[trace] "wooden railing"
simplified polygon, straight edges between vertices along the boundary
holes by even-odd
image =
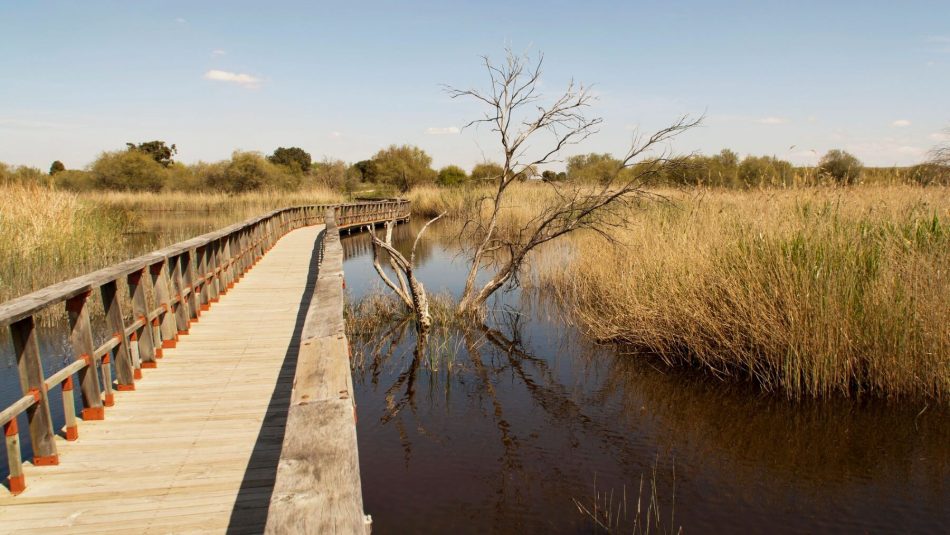
[[[356,433],[356,410],[343,312],[344,294],[343,252],[337,225],[332,214],[328,212],[324,231],[320,240],[321,260],[314,290],[301,331],[296,367],[279,462],[267,516],[265,534],[310,533],[366,533],[370,532],[371,518],[364,515]]]
[[[9,326],[23,396],[0,412],[0,423],[4,430],[9,469],[9,488],[15,495],[25,489],[17,416],[26,412],[34,466],[59,464],[48,393],[51,388],[62,386],[66,440],[76,440],[79,432],[74,397],[75,375],[82,398],[82,420],[101,420],[114,401],[113,390],[133,390],[143,368],[155,368],[163,349],[175,347],[178,341],[210,306],[230,290],[284,234],[297,228],[326,222],[328,208],[341,228],[362,226],[392,219],[409,219],[409,201],[387,200],[373,202],[304,206],[281,209],[28,294],[0,305],[0,327]],[[38,313],[64,304],[68,320],[71,363],[45,378],[38,340]],[[102,313],[105,341],[96,348],[91,316]],[[132,321],[127,323],[121,307],[130,303]],[[94,310],[93,292],[101,295],[101,310]],[[119,288],[124,279],[129,300],[121,299]]]

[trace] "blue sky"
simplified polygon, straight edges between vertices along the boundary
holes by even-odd
[[[479,55],[501,58],[505,49],[545,54],[544,91],[553,95],[572,78],[593,85],[599,100],[590,113],[606,120],[599,134],[569,152],[625,152],[634,128],[653,130],[684,114],[707,114],[704,126],[676,140],[675,151],[714,153],[726,146],[742,154],[773,154],[800,164],[815,163],[818,154],[835,147],[849,150],[871,165],[913,164],[936,144],[950,140],[943,130],[950,125],[950,2],[495,2],[132,2],[128,1],[34,2],[0,0],[0,162],[46,167],[57,158],[73,169],[87,165],[102,151],[123,148],[125,142],[161,139],[178,145],[182,162],[223,160],[235,149],[269,152],[278,146],[301,146],[315,156],[357,161],[390,144],[415,143],[432,155],[436,166],[457,163],[467,167],[498,154],[487,130],[456,130],[480,114],[477,105],[448,99],[440,86],[485,87]]]

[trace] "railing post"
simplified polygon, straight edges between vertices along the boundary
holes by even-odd
[[[171,288],[169,280],[168,258],[150,266],[150,272],[153,284],[155,303],[164,309],[160,316],[161,348],[156,352],[156,356],[161,356],[160,349],[176,347],[177,333],[176,322],[170,302],[171,298]],[[148,367],[154,367],[155,363],[151,363]]]
[[[191,269],[187,270],[183,270],[189,279],[189,284],[197,295],[192,294],[195,298],[192,302],[192,317],[209,309],[208,298],[208,281],[205,277],[208,271],[208,246],[195,247],[194,262],[189,262]],[[200,289],[195,287],[200,285]]]
[[[229,291],[233,286],[235,275],[235,268],[234,239],[234,235],[232,234],[225,238],[223,252],[226,262],[226,267],[222,266],[222,273],[223,277],[222,281],[223,285],[223,289],[222,293]]]
[[[221,263],[220,258],[221,240],[214,240],[209,246],[210,255],[208,263],[209,283],[210,302],[215,303],[219,301],[222,288],[220,284],[220,273],[219,268]]]
[[[191,318],[198,318],[198,311],[189,306],[195,294],[194,285],[191,285],[192,291],[188,292],[188,299],[185,298],[185,282],[181,274],[188,274],[191,264],[190,260],[191,254],[191,248],[177,255],[171,263],[172,289],[178,296],[178,303],[175,304],[175,322],[178,329],[178,336],[188,333],[188,328],[191,324]]]
[[[107,325],[119,342],[112,351],[118,390],[123,391],[135,390],[134,374],[129,347],[129,342],[126,332],[124,320],[118,296],[118,283],[114,280],[101,285],[100,290],[105,312]]]
[[[33,316],[29,316],[9,326],[15,350],[21,388],[24,395],[33,395],[37,402],[26,410],[33,451],[33,465],[58,465],[58,454],[55,442],[49,406],[48,394],[46,389]]]
[[[66,307],[70,328],[69,342],[72,349],[74,360],[82,360],[86,362],[86,366],[79,371],[80,388],[83,403],[82,416],[83,420],[104,420],[104,411],[102,397],[102,389],[96,363],[93,356],[94,348],[88,309],[88,298],[91,293],[87,292],[70,298],[66,302]]]
[[[18,425],[16,416],[4,425],[4,431],[8,463],[9,470],[8,483],[11,494],[16,495],[22,493],[25,489],[25,478],[22,468],[22,459],[20,446]]]
[[[141,362],[155,363],[155,347],[152,329],[148,317],[148,312],[143,277],[145,273],[144,269],[132,273],[127,276],[127,281],[132,307],[133,316],[142,322],[143,326],[137,330],[137,341],[139,361],[136,365],[136,379],[140,376]]]

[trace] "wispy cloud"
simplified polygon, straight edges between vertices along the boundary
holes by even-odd
[[[211,51],[211,56],[214,57],[218,57],[226,55],[226,51],[222,49],[215,49]]]
[[[176,23],[181,24],[186,24],[187,22],[187,20],[181,17],[177,17],[175,20]]]
[[[788,122],[788,120],[784,118],[780,117],[772,116],[761,118],[755,120],[756,123],[768,125],[775,125],[784,124]]]
[[[899,128],[902,128],[910,126],[912,124],[911,121],[904,119],[899,119],[892,122],[891,126]]]
[[[460,129],[455,126],[450,126],[448,127],[430,127],[426,129],[426,134],[431,135],[454,135],[460,133]]]
[[[343,134],[341,132],[337,131],[333,131],[329,133],[329,137],[332,138],[338,138],[342,137]]]
[[[931,133],[928,137],[932,140],[937,142],[950,141],[950,130],[943,131],[935,132]]]
[[[232,83],[250,88],[255,88],[259,86],[261,82],[260,78],[244,73],[238,73],[214,69],[206,72],[203,77],[208,80]]]

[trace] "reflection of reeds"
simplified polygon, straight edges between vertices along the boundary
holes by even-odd
[[[579,512],[590,520],[596,529],[611,533],[631,533],[639,535],[646,535],[652,533],[682,533],[682,527],[675,528],[675,462],[672,468],[670,502],[669,525],[664,525],[665,517],[661,512],[661,508],[658,487],[658,461],[654,460],[649,481],[649,489],[644,489],[644,477],[641,473],[635,504],[628,504],[627,487],[623,486],[621,492],[615,494],[614,489],[598,492],[596,474],[594,478],[594,496],[588,503],[575,498],[571,499]]]
[[[946,398],[950,392],[950,270],[950,188],[868,187],[864,188],[753,192],[718,192],[649,207],[638,216],[636,225],[614,234],[623,244],[607,244],[593,236],[576,241],[576,255],[567,270],[550,270],[541,276],[544,285],[557,290],[594,337],[631,344],[670,363],[698,366],[718,376],[749,379],[765,390],[782,392],[789,397],[823,397],[831,394]]]

